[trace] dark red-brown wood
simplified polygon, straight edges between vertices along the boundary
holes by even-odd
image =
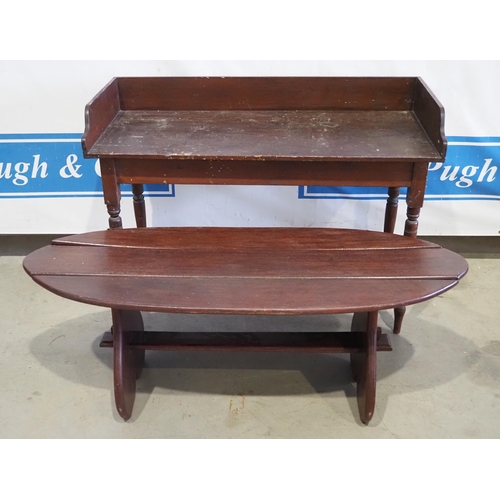
[[[467,270],[467,264],[462,257],[434,244],[393,234],[354,230],[294,228],[144,228],[127,230],[98,232],[58,239],[54,244],[36,251],[25,259],[25,267],[37,282],[55,292],[73,299],[104,306],[132,309],[195,313],[262,314],[299,314],[352,312],[369,309],[378,310],[396,306],[400,307],[427,299],[455,285]]]
[[[400,187],[390,187],[388,190],[388,198],[386,203],[386,207],[384,225],[384,232],[393,233],[395,228],[399,200],[398,198],[400,194]]]
[[[295,228],[141,228],[103,231],[61,238],[27,256],[24,261],[24,268],[36,282],[53,292],[69,299],[112,308],[113,338],[105,338],[102,345],[113,346],[114,356],[115,398],[119,414],[126,420],[131,417],[135,393],[135,380],[140,372],[145,349],[243,349],[265,351],[350,352],[356,382],[361,421],[367,424],[372,417],[375,403],[376,350],[390,350],[388,339],[377,328],[377,311],[423,301],[454,287],[467,270],[467,262],[461,257],[432,243],[389,233],[355,230]],[[355,313],[351,333],[218,334],[180,334],[169,332],[144,332],[140,311],[199,313],[266,314]]]
[[[389,191],[383,231],[394,232],[399,188],[407,187],[407,218],[403,238],[387,234],[344,230],[175,228],[162,230],[108,231],[61,239],[25,258],[25,269],[38,283],[63,297],[112,308],[114,337],[104,342],[114,347],[115,401],[121,417],[130,419],[137,377],[145,348],[299,349],[314,352],[350,352],[356,382],[361,420],[367,424],[372,417],[375,403],[375,351],[388,348],[387,338],[377,330],[377,311],[396,307],[394,331],[399,332],[406,305],[428,299],[453,287],[467,270],[467,263],[454,253],[416,239],[419,215],[423,202],[429,161],[443,161],[446,151],[443,108],[420,78],[257,77],[217,78],[126,78],[114,78],[86,107],[82,145],[85,157],[100,158],[104,197],[111,229],[122,229],[120,184],[132,184],[136,227],[147,226],[143,189],[145,183],[280,185],[385,186]],[[140,310],[199,313],[264,314],[298,314],[355,312],[351,334],[329,336],[324,334],[269,336],[263,340],[227,335],[216,341],[164,333],[143,332]]]
[[[212,160],[254,160],[258,161],[277,160],[284,161],[379,160],[394,161],[437,160],[441,157],[411,111],[317,111],[295,110],[291,111],[120,111],[90,152],[91,156],[130,157],[145,157],[149,159]]]
[[[143,320],[140,311],[135,311],[116,309],[112,309],[113,330],[112,330],[114,345],[113,353],[114,373],[114,389],[117,411],[124,420],[128,420],[131,416],[136,394],[136,381],[140,376],[145,356],[144,351],[132,349],[130,345],[132,336],[132,332],[140,332],[144,330]]]
[[[146,212],[144,196],[143,194],[144,190],[142,184],[132,184],[132,188],[133,196],[135,217],[137,225],[137,227],[147,227],[146,218]]]
[[[233,278],[153,278],[94,276],[66,276],[36,275],[32,278],[40,285],[54,293],[73,300],[109,308],[123,300],[127,308],[145,311],[156,311],[177,313],[264,314],[336,314],[360,311],[369,307],[379,310],[408,305],[427,300],[453,287],[459,282],[455,279],[431,280],[426,279],[414,280],[360,279],[356,280],[340,279],[323,279],[283,278],[274,280]]]
[[[381,110],[407,110],[413,107],[417,78],[354,77],[201,77],[123,77],[117,79],[122,110],[255,110],[335,109],[354,110],[370,109]]]
[[[272,248],[248,250],[244,248],[224,252],[216,248],[209,248],[205,250],[173,249],[149,249],[139,251],[133,248],[52,245],[39,250],[27,263],[37,260],[37,275],[70,276],[96,276],[162,278],[227,278],[276,280],[281,279],[329,279],[346,280],[385,279],[389,280],[406,279],[458,279],[457,270],[462,270],[463,257],[443,248],[419,248],[351,250],[316,250],[284,249],[278,252]]]
[[[142,183],[164,184],[247,185],[293,185],[368,186],[384,187],[391,185],[410,187],[412,183],[414,165],[409,162],[390,162],[356,161],[348,162],[344,161],[330,162],[321,160],[308,162],[303,161],[251,160],[180,160],[150,159],[118,158],[114,159],[104,158],[100,162],[112,161],[117,182],[125,184]]]
[[[361,420],[364,424],[368,424],[373,416],[375,408],[376,392],[376,363],[377,341],[377,327],[378,311],[369,311],[371,312],[356,313],[353,318],[352,323],[352,331],[362,331],[361,340],[365,348],[360,352],[353,352],[350,354],[353,377],[357,384],[357,398],[359,411]]]
[[[196,134],[194,147],[203,149],[206,145],[203,139],[218,136],[217,127],[222,125],[222,141],[227,141],[237,131],[244,131],[245,137],[239,146],[251,147],[254,131],[264,126],[284,135],[285,143],[301,128],[310,132],[305,135],[299,133],[299,143],[310,140],[317,140],[325,131],[336,145],[343,132],[354,125],[360,135],[347,147],[361,146],[355,155],[382,157],[385,145],[383,139],[407,141],[409,131],[415,140],[424,139],[423,150],[415,157],[424,158],[428,140],[433,147],[432,156],[444,157],[446,145],[443,129],[443,108],[422,80],[418,78],[382,77],[367,78],[317,77],[235,77],[228,78],[158,77],[115,78],[86,108],[86,129],[82,141],[85,154],[94,156],[119,154],[108,146],[119,146],[126,155],[138,154],[136,149],[146,145],[140,142],[152,140],[157,149],[164,141],[166,136],[160,135],[160,143],[153,141],[159,132],[158,127],[168,114],[189,127],[177,129],[182,137],[171,136],[174,140],[189,139],[190,134]],[[393,128],[400,119],[418,126],[421,130],[411,129],[397,130]],[[360,136],[369,133],[367,146],[378,139],[380,147],[366,150]],[[113,130],[121,129],[121,143],[112,140]],[[236,122],[220,120],[220,116],[246,117]],[[142,126],[148,127],[147,135],[130,135],[130,132],[139,132]],[[186,157],[190,154],[181,144],[181,150]],[[222,146],[222,156],[229,152]],[[340,118],[347,112],[348,120]],[[277,156],[283,156],[283,151],[278,151]],[[306,151],[306,156],[311,156],[312,151]],[[308,114],[313,113],[312,119],[307,119]],[[360,124],[354,123],[362,116]],[[409,148],[414,151],[416,143]],[[338,151],[333,156],[343,155]],[[406,158],[411,152],[404,152]],[[384,124],[389,123],[389,130]]]
[[[443,107],[420,78],[382,77],[210,77],[128,77],[114,79],[86,107],[86,129],[81,141],[85,156],[101,158],[104,195],[109,215],[109,227],[121,228],[119,183],[134,184],[134,202],[137,227],[145,227],[146,221],[141,183],[371,186],[408,187],[406,235],[416,236],[419,212],[422,207],[428,161],[443,161],[446,150]],[[394,196],[390,195],[384,226],[393,228],[397,210]]]
[[[230,351],[239,350],[262,352],[297,352],[320,353],[343,353],[364,352],[365,346],[362,337],[365,331],[337,332],[222,332],[217,333],[197,332],[169,332],[153,331],[145,332],[139,331],[133,333],[128,344],[131,349],[142,350],[204,350]],[[379,336],[377,340],[377,352],[388,352],[392,350],[387,334],[382,334],[379,327]],[[113,336],[110,332],[106,332],[101,341],[100,346],[110,348],[114,347]]]
[[[258,249],[276,251],[289,250],[293,251],[326,250],[346,250],[357,251],[364,250],[439,248],[439,245],[418,239],[411,239],[382,232],[333,228],[295,228],[275,227],[271,228],[257,227],[185,227],[151,228],[130,228],[124,231],[99,231],[62,237],[53,241],[53,245],[91,246],[146,249],[199,250],[209,250],[215,248],[221,251],[241,251]]]

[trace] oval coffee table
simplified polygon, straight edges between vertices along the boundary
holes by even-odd
[[[112,334],[106,334],[100,345],[114,348],[114,389],[118,413],[126,420],[131,417],[135,396],[135,381],[140,375],[146,349],[203,349],[350,353],[361,419],[366,425],[372,417],[375,405],[376,370],[376,351],[392,351],[387,337],[377,326],[378,311],[402,307],[427,300],[454,287],[467,271],[467,262],[461,256],[432,243],[393,234],[359,230],[296,228],[144,228],[100,231],[56,239],[51,244],[28,255],[24,261],[25,271],[41,286],[62,297],[112,309]],[[354,313],[351,332],[206,333],[145,332],[140,311],[180,313],[258,314],[269,315]]]

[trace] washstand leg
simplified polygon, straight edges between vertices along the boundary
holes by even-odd
[[[128,420],[131,416],[136,394],[136,379],[140,377],[144,361],[145,351],[129,348],[133,331],[144,331],[144,327],[142,317],[139,311],[116,309],[112,309],[113,331],[114,380],[114,390],[116,406],[119,414],[124,420]]]
[[[143,184],[132,184],[133,199],[136,224],[138,228],[147,226],[146,219],[146,211],[144,198],[143,191],[144,193]]]
[[[357,384],[357,399],[361,422],[368,424],[373,416],[375,407],[376,387],[376,364],[377,342],[377,327],[378,311],[370,311],[372,312],[355,313],[352,322],[351,331],[356,332],[362,332],[363,351],[358,353],[350,353],[352,374]]]
[[[123,227],[122,220],[120,215],[121,209],[120,203],[121,199],[121,190],[116,173],[115,162],[113,159],[105,158],[101,158],[100,162],[104,199],[109,216],[109,225],[110,229],[120,229]]]
[[[393,333],[398,334],[400,333],[404,316],[406,311],[406,307],[400,307],[394,309],[394,322]]]
[[[400,194],[400,187],[392,187],[388,189],[388,198],[386,204],[385,216],[384,223],[384,232],[394,233],[395,226],[397,217],[398,207],[398,198]]]
[[[400,187],[390,187],[388,190],[388,197],[386,205],[384,228],[384,232],[394,233],[398,208],[398,198],[400,194]],[[393,333],[399,334],[401,330],[403,318],[407,308],[403,307],[394,309],[394,322]]]

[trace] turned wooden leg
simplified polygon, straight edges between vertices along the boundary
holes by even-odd
[[[368,424],[373,416],[375,407],[376,385],[376,363],[377,341],[377,327],[378,311],[363,313],[355,313],[352,322],[351,331],[356,332],[362,332],[363,338],[363,352],[350,354],[353,377],[357,384],[357,398],[359,411],[361,420],[364,424]]]
[[[416,207],[412,208],[408,207],[407,212],[407,219],[405,225],[404,235],[407,236],[416,238],[418,230],[418,220],[420,213],[420,207]]]
[[[112,205],[108,204],[107,206],[107,210],[109,215],[109,219],[108,220],[110,229],[120,229],[123,227],[122,222],[122,220],[120,216],[120,205],[119,203],[116,205]]]
[[[145,203],[143,194],[144,190],[143,188],[143,184],[132,184],[133,199],[136,224],[137,227],[146,227],[146,214]]]
[[[121,192],[116,173],[115,164],[113,159],[103,158],[100,161],[101,172],[103,189],[104,201],[106,205],[109,216],[109,227],[112,229],[119,229],[123,227],[120,215],[121,207],[120,209]]]
[[[404,232],[405,236],[416,237],[418,230],[418,219],[420,214],[420,210],[423,206],[428,168],[428,163],[423,162],[413,164],[413,171],[411,184],[407,191],[406,201],[407,203],[407,218]]]
[[[393,333],[398,334],[400,333],[404,316],[406,311],[406,307],[400,307],[394,309],[394,320]]]
[[[390,187],[388,190],[388,197],[386,205],[384,227],[384,232],[394,233],[397,215],[398,207],[398,198],[400,194],[400,187]]]
[[[427,164],[424,163],[415,164],[414,171],[414,176],[415,178],[407,193],[407,219],[405,223],[404,235],[409,237],[416,238],[418,230],[418,220],[421,208],[423,205],[427,171]],[[401,308],[396,308],[394,311],[394,326],[393,331],[395,334],[399,334],[401,330],[403,318],[406,311],[405,307]]]
[[[119,414],[124,420],[128,420],[131,416],[135,399],[136,387],[136,379],[140,377],[144,360],[145,351],[131,349],[129,345],[131,340],[132,332],[137,331],[144,331],[143,320],[140,312],[136,311],[116,309],[112,309],[113,329],[114,380],[114,390],[116,406]]]
[[[384,232],[394,233],[398,207],[398,198],[400,194],[400,187],[392,187],[388,189],[388,197],[386,206],[384,228]],[[403,317],[405,312],[405,308],[396,308],[394,311],[395,321],[393,331],[395,333],[400,333]]]

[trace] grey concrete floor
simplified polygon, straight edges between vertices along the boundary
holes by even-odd
[[[0,438],[499,438],[500,430],[500,238],[427,238],[466,256],[471,270],[458,286],[439,297],[408,308],[401,336],[390,334],[394,352],[378,354],[377,410],[369,426],[364,426],[359,419],[347,355],[256,353],[148,352],[131,421],[123,422],[117,414],[112,395],[112,351],[98,347],[102,333],[110,327],[109,310],[63,299],[39,287],[22,270],[22,259],[30,251],[50,242],[50,236],[0,236]],[[349,315],[298,317],[226,316],[145,314],[146,328],[217,331],[228,330],[315,330],[349,329]],[[393,313],[382,311],[379,322],[384,332],[389,332]]]

